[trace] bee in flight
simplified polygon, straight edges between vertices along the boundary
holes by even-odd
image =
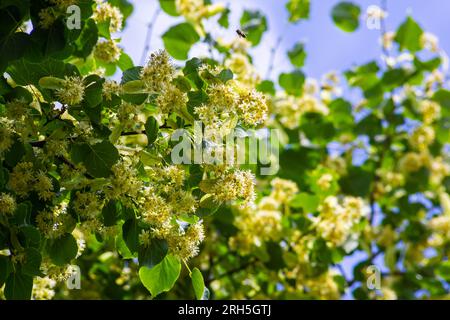
[[[247,36],[242,30],[238,29],[237,28],[236,32],[240,37],[244,38],[248,37]]]

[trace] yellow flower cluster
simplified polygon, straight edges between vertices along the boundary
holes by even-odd
[[[33,278],[32,299],[35,300],[50,300],[54,297],[55,293],[54,288],[56,286],[56,282],[55,280],[48,277],[38,277],[40,276]]]
[[[224,62],[225,67],[230,69],[236,76],[236,80],[244,85],[249,88],[254,88],[261,80],[260,76],[257,72],[255,68],[250,61],[248,55],[240,52],[235,52],[230,55]]]
[[[100,213],[103,207],[103,203],[94,192],[83,192],[77,191],[75,194],[75,198],[73,202],[73,208],[75,212],[79,214],[81,218],[90,220],[91,219],[95,219]]]
[[[327,107],[322,103],[314,96],[306,93],[300,97],[296,97],[288,95],[284,93],[277,93],[277,96],[273,99],[272,104],[272,111],[278,118],[281,124],[285,127],[292,130],[298,128],[302,114],[309,112],[312,113],[318,113],[322,114],[327,115],[329,111]]]
[[[62,156],[66,156],[67,152],[68,144],[66,140],[61,140],[49,138],[46,141],[44,148],[45,150],[45,156],[47,157]]]
[[[106,100],[110,101],[112,100],[112,96],[113,94],[118,95],[122,92],[122,89],[120,84],[113,80],[106,80],[103,84],[102,90],[102,94],[105,98]]]
[[[249,171],[245,171],[237,169],[232,169],[219,176],[209,191],[215,198],[219,202],[227,202],[239,200],[245,204],[249,204],[253,202],[255,197],[254,190],[254,182],[255,176]]]
[[[230,81],[226,84],[215,84],[208,87],[207,92],[209,99],[207,103],[195,108],[194,112],[198,115],[199,119],[209,128],[214,129],[220,128],[234,117],[241,120],[245,124],[249,126],[255,126],[264,122],[267,117],[268,108],[266,102],[265,96],[253,89],[249,89],[240,85],[240,83],[235,81]]]
[[[178,13],[182,15],[186,20],[191,22],[196,26],[201,23],[202,19],[210,17],[222,12],[225,8],[223,4],[217,3],[219,4],[207,4],[202,0],[176,0],[175,5]]]
[[[13,122],[7,118],[3,117],[0,117],[0,157],[10,149],[13,144],[13,137],[14,133],[13,126]]]
[[[42,9],[38,14],[40,20],[39,21],[39,26],[44,29],[49,29],[53,24],[56,20],[58,16],[57,13],[53,7],[49,7]]]
[[[266,241],[272,240],[275,241],[280,239],[282,226],[281,225],[282,214],[279,210],[279,203],[273,198],[268,197],[261,200],[261,201],[256,208],[250,207],[244,208],[239,211],[239,214],[236,218],[234,224],[240,230],[237,234],[229,239],[229,243],[230,247],[238,251],[242,254],[247,254],[251,252],[254,246],[259,247]]]
[[[13,196],[10,195],[6,193],[1,193],[0,196],[0,214],[8,216],[12,215],[16,209],[16,202]]]
[[[386,248],[389,247],[394,244],[398,237],[398,235],[395,229],[390,225],[385,225],[387,226],[381,226],[377,228],[376,234],[376,238],[377,244]]]
[[[424,155],[419,153],[413,152],[409,152],[404,155],[403,155],[399,161],[399,168],[401,172],[409,173],[418,171],[421,168],[425,165],[425,159]]]
[[[28,193],[32,191],[36,191],[40,199],[47,200],[51,199],[54,194],[53,189],[53,185],[51,180],[45,172],[41,171],[35,173],[33,168],[33,164],[29,162],[19,162],[14,168],[10,176],[8,184],[10,188],[20,196],[24,197],[28,195]]]
[[[146,120],[145,116],[142,112],[143,106],[134,104],[128,102],[122,101],[121,105],[118,107],[116,115],[117,119],[124,129],[131,130],[138,130],[142,129],[144,125]]]
[[[325,191],[329,189],[330,189],[332,181],[334,180],[333,175],[329,173],[324,173],[326,174],[321,175],[317,181],[317,184],[321,190]]]
[[[67,212],[67,205],[64,201],[58,205],[48,209],[39,212],[36,217],[36,221],[38,229],[47,237],[53,239],[57,238],[61,236],[66,232],[66,228],[72,220],[71,216]]]
[[[156,103],[159,108],[161,114],[168,114],[174,111],[178,111],[185,108],[187,101],[187,94],[176,87],[172,82],[175,75],[175,69],[168,54],[165,50],[161,50],[155,53],[151,53],[150,58],[148,62],[141,72],[141,78],[144,83],[147,90],[151,93],[157,93]]]
[[[175,74],[175,69],[172,63],[168,54],[165,50],[161,50],[155,53],[151,53],[150,58],[148,62],[144,67],[141,72],[141,78],[149,92],[156,93],[162,92],[166,87],[170,86],[172,81]]]
[[[160,92],[156,100],[156,103],[159,109],[162,114],[169,114],[174,111],[181,110],[185,107],[188,100],[187,94],[179,89],[174,85],[166,85]]]
[[[361,198],[349,197],[345,197],[341,204],[337,197],[333,196],[328,196],[319,208],[320,215],[315,220],[315,227],[320,236],[333,246],[337,247],[341,245],[345,242],[352,231],[353,227],[367,214],[367,208]]]
[[[197,222],[199,223],[192,224],[184,231],[179,231],[179,228],[176,232],[173,227],[174,233],[173,230],[167,238],[167,240],[170,252],[181,259],[186,261],[187,260],[198,255],[199,250],[198,247],[204,239],[204,228],[202,222]]]
[[[156,194],[155,190],[148,188],[146,188],[143,196],[142,196],[140,204],[142,217],[145,222],[153,226],[156,230],[161,229],[166,229],[170,227],[171,219],[172,218],[171,209],[168,205],[164,198]]]
[[[421,101],[419,106],[419,110],[422,114],[423,118],[423,121],[425,125],[429,125],[440,118],[441,114],[441,108],[439,104],[433,101],[429,100],[424,100],[422,101]]]
[[[14,99],[14,100],[7,102],[6,105],[7,117],[10,119],[19,120],[23,120],[24,117],[28,112],[29,107],[27,102],[23,99]]]
[[[109,30],[111,33],[118,32],[122,29],[123,19],[122,14],[119,9],[106,2],[98,1],[98,5],[96,7],[93,15],[93,19],[98,22],[103,22],[110,21]]]
[[[49,0],[50,4],[54,5],[43,9],[38,13],[39,19],[39,26],[44,29],[49,29],[58,18],[66,13],[67,8],[70,6],[78,3],[78,0]]]
[[[58,89],[56,92],[56,94],[61,103],[69,105],[74,105],[79,104],[83,100],[85,87],[82,78],[75,76],[68,77],[66,76],[64,80],[62,88]]]
[[[377,181],[375,188],[375,198],[379,198],[386,194],[391,192],[400,187],[404,185],[404,177],[402,173],[395,172],[391,171],[382,170],[378,170],[376,175],[380,177],[380,181]]]
[[[305,281],[305,285],[307,288],[308,293],[315,297],[319,299],[330,300],[335,300],[340,299],[340,294],[339,289],[337,284],[334,280],[334,278],[337,274],[331,271],[328,271],[315,278],[309,278]]]
[[[96,59],[103,61],[107,63],[113,63],[119,59],[121,52],[121,50],[117,45],[116,41],[112,40],[100,40],[96,45],[94,49],[94,55]]]
[[[430,181],[433,186],[435,186],[439,187],[444,179],[449,176],[450,176],[450,164],[447,159],[447,161],[446,161],[441,157],[435,157],[437,158],[432,158],[431,157],[429,161],[427,161],[429,170],[430,170]]]
[[[272,191],[270,197],[274,199],[278,202],[281,203],[288,203],[295,194],[299,191],[296,183],[292,181],[284,179],[279,178],[275,178],[271,181]]]
[[[137,177],[134,169],[133,164],[129,159],[124,158],[116,164],[111,167],[112,175],[110,179],[110,185],[105,189],[105,193],[108,199],[118,199],[122,200],[125,204],[130,202],[130,198],[138,198],[140,192],[143,187],[142,181]]]
[[[420,126],[414,131],[410,137],[409,142],[410,146],[420,151],[426,150],[430,144],[431,145],[434,142],[435,138],[435,133],[433,127],[429,126]]]
[[[426,49],[436,53],[439,52],[440,48],[439,47],[439,40],[436,35],[433,34],[428,32],[424,32],[421,36],[420,40],[421,42],[422,47],[426,48]]]
[[[297,185],[291,181],[278,178],[274,178],[271,183],[272,188],[271,193],[267,196],[262,198],[258,204],[241,208],[237,208],[237,213],[234,224],[240,230],[237,234],[229,239],[229,246],[243,254],[249,254],[254,247],[260,247],[266,241],[270,240],[275,241],[279,240],[282,235],[282,213],[280,209],[282,205],[289,202],[298,190]]]
[[[333,99],[341,95],[342,93],[342,89],[339,85],[340,80],[336,72],[330,72],[326,74],[325,74],[321,80],[320,93],[321,100],[327,103],[331,102]]]

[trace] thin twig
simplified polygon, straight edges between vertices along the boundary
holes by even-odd
[[[380,22],[381,42],[381,46],[383,54],[385,57],[387,63],[387,60],[390,56],[389,51],[384,45],[384,38],[387,32],[386,23],[385,18],[380,18]],[[388,7],[387,6],[387,0],[380,0],[381,2],[380,6],[384,13],[385,12],[387,14]]]
[[[141,64],[142,66],[145,62],[147,58],[148,53],[150,49],[151,38],[152,38],[153,27],[162,9],[158,8],[157,8],[150,22],[147,27],[147,32],[145,40],[145,45],[141,58]]]
[[[274,66],[275,59],[278,48],[280,45],[282,41],[283,37],[283,35],[280,35],[277,39],[277,40],[275,44],[271,49],[269,61],[269,66],[266,75],[266,79],[270,79],[269,78],[273,70]]]
[[[238,267],[227,271],[215,278],[216,280],[221,279],[225,277],[227,277],[233,274],[244,270],[250,266],[254,265],[257,261],[258,260],[249,260],[249,261]]]

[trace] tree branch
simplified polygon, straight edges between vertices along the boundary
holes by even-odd
[[[161,8],[157,8],[150,22],[147,27],[147,31],[145,40],[145,44],[143,52],[141,58],[141,65],[144,65],[149,51],[150,49],[151,38],[152,38],[153,27],[161,11]]]

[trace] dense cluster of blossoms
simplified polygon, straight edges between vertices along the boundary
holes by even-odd
[[[288,95],[284,92],[279,92],[275,98],[270,103],[272,113],[276,115],[282,125],[289,129],[296,129],[299,125],[301,116],[305,113],[311,113],[328,114],[328,109],[326,105],[313,95],[306,93],[303,96],[299,97]]]
[[[196,27],[197,33],[204,34],[203,20],[216,15],[224,11],[226,7],[221,3],[208,3],[204,1],[200,0],[176,0],[175,5],[177,12]]]
[[[58,18],[63,17],[66,13],[66,11],[69,6],[78,4],[78,0],[50,0],[49,2],[51,6],[40,10],[39,15],[40,20],[39,22],[39,26],[44,29],[48,29],[52,27],[55,22]]]
[[[319,209],[320,214],[315,222],[317,230],[321,237],[333,246],[340,246],[346,241],[351,234],[355,234],[354,226],[364,217],[368,215],[368,208],[360,198],[350,197],[345,197],[340,204],[339,199],[333,196],[328,196]]]
[[[230,54],[224,61],[224,65],[232,71],[235,75],[237,80],[241,83],[250,88],[254,88],[257,84],[261,82],[261,77],[258,73],[256,69],[251,62],[248,53],[247,55],[247,50],[251,45],[249,41],[240,37],[236,37],[231,43],[223,43],[222,45],[226,48],[230,48]]]
[[[323,299],[338,299],[342,293],[342,274],[333,268],[340,256],[359,250],[373,256],[375,247],[384,252],[387,266],[394,274],[383,278],[381,290],[367,294],[372,299],[395,299],[395,261],[400,240],[405,249],[403,261],[409,271],[435,267],[425,255],[426,248],[441,251],[440,260],[448,261],[448,242],[450,238],[450,198],[447,189],[450,166],[448,157],[438,150],[447,111],[434,94],[447,82],[444,73],[437,68],[425,74],[422,86],[406,84],[392,93],[393,103],[406,108],[419,120],[409,131],[397,128],[395,137],[386,137],[392,122],[379,107],[371,115],[382,123],[377,135],[350,124],[343,132],[332,104],[342,93],[339,77],[333,71],[319,80],[307,79],[296,95],[282,90],[263,94],[255,89],[262,79],[256,70],[249,52],[252,44],[242,36],[227,43],[219,39],[207,39],[202,20],[224,11],[224,6],[200,0],[176,0],[174,9],[193,25],[198,35],[224,55],[220,64],[212,68],[208,59],[190,62],[202,64],[189,77],[176,67],[165,50],[152,53],[146,66],[126,72],[117,39],[111,39],[103,29],[93,50],[85,59],[71,57],[63,62],[78,64],[80,75],[66,75],[21,87],[11,78],[6,79],[2,91],[11,90],[0,103],[0,181],[5,184],[0,197],[0,232],[18,217],[29,220],[48,247],[72,238],[73,260],[78,258],[87,265],[97,259],[87,276],[93,281],[101,278],[97,264],[125,292],[130,293],[139,266],[132,260],[157,243],[166,242],[169,254],[183,261],[199,262],[199,268],[208,273],[206,280],[216,297],[265,298],[282,294]],[[299,129],[306,112],[336,126],[335,139],[350,147],[340,156],[329,156],[321,144],[286,139],[282,144],[293,154],[305,146],[306,160],[299,154],[297,182],[279,178],[257,179],[248,168],[240,168],[232,161],[223,165],[199,165],[196,178],[189,165],[174,165],[168,160],[172,145],[167,140],[173,130],[190,127],[194,119],[222,134],[227,134],[237,126],[252,127],[267,125],[290,130]],[[68,263],[55,265],[49,252],[43,251],[39,276],[33,278],[32,299],[51,299],[58,291],[69,297],[68,290],[57,288],[57,282],[66,281],[73,271]],[[424,171],[428,174],[425,196],[441,209],[431,214],[422,209],[409,221],[410,211],[396,206],[409,195],[410,180]],[[119,8],[104,1],[96,0],[91,18],[99,25],[109,23],[109,33],[121,32],[125,19]],[[47,0],[48,7],[37,13],[40,32],[51,29],[77,0]],[[363,174],[374,165],[372,180],[367,197],[355,196],[363,190],[345,190],[345,178],[356,171]],[[13,230],[10,249],[0,251],[0,257],[10,260],[15,270],[27,263],[29,253],[21,247],[22,233],[18,246]],[[400,68],[408,73],[418,62],[410,52],[384,58],[389,68]],[[352,131],[367,133],[371,145],[362,147],[371,159],[360,167],[351,163],[359,143]],[[437,38],[428,32],[420,36],[420,45],[444,59]],[[256,270],[233,275],[225,269],[246,259]],[[372,207],[380,206],[385,219],[378,225],[368,222],[369,200]],[[394,49],[397,34],[386,31],[381,41],[385,50]],[[384,20],[388,13],[373,5],[367,13],[367,19]],[[103,78],[105,72],[112,74],[117,66],[125,72],[121,83]],[[348,111],[351,123],[355,114],[369,105],[367,97]],[[85,297],[102,298],[96,287],[86,281]],[[25,148],[16,153],[23,158],[16,161],[10,152],[17,146]],[[197,104],[192,97],[200,92],[208,97]],[[422,239],[410,241],[408,232],[416,226],[423,228],[409,233]],[[409,215],[400,225],[392,221],[404,215],[403,210]],[[157,133],[148,145],[149,131],[154,126]],[[32,203],[32,217],[22,217]],[[206,137],[201,143],[209,147],[215,144]],[[201,246],[206,246],[205,254],[197,257]],[[146,298],[146,294],[138,293],[133,297]],[[323,262],[327,255],[331,256],[332,262]],[[322,157],[318,167],[314,158]],[[279,258],[281,266],[272,266]],[[90,151],[77,153],[84,148]]]

